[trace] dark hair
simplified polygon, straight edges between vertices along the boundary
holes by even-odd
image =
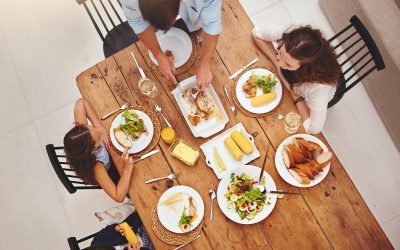
[[[73,128],[65,135],[64,140],[64,151],[65,151],[67,160],[72,167],[75,171],[78,176],[85,182],[89,184],[95,184],[97,183],[94,177],[94,173],[93,169],[97,161],[94,151],[95,147],[95,142],[92,137],[87,127],[83,125],[78,125]]]
[[[279,49],[283,44],[287,52],[294,58],[300,61],[301,67],[295,71],[295,82],[288,81],[292,83],[314,82],[327,83],[333,85],[338,83],[340,72],[341,72],[340,67],[336,59],[336,55],[333,49],[323,36],[320,30],[311,28],[310,26],[306,26],[297,28],[287,33],[283,34],[281,39],[279,40],[280,44]]]
[[[115,250],[115,249],[112,245],[108,244],[98,244],[91,246],[84,249],[85,250]]]
[[[172,25],[178,14],[179,14],[180,0],[139,0],[139,8],[144,19],[150,23],[154,27],[161,30],[168,30]]]

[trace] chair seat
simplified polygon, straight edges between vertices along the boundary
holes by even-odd
[[[103,51],[106,58],[112,55],[134,43],[138,41],[138,38],[129,25],[128,22],[123,22],[111,30],[110,31],[106,36],[103,45]]]

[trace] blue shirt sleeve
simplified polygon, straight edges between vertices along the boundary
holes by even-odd
[[[221,12],[222,0],[205,0],[203,8],[200,17],[200,19],[202,23],[202,27],[205,32],[210,35],[218,35],[222,30]]]
[[[123,11],[126,17],[129,24],[135,33],[136,34],[142,33],[144,31],[149,27],[149,23],[143,19],[143,18],[138,5],[138,0],[122,0],[121,2]]]

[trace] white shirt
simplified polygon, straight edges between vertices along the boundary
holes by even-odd
[[[299,85],[293,85],[293,91],[304,98],[307,105],[310,111],[310,117],[306,119],[303,123],[303,125],[307,133],[314,134],[320,133],[325,123],[327,111],[329,101],[332,99],[336,91],[336,87],[328,84],[311,82],[309,83],[303,83]],[[277,42],[281,38],[283,33],[295,28],[297,26],[281,27],[274,26],[272,27],[255,27],[252,32],[254,36],[263,40],[273,42]]]

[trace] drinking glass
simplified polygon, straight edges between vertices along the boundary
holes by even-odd
[[[147,78],[141,78],[138,83],[139,88],[142,94],[145,95],[150,98],[155,98],[158,94],[158,90],[154,82]]]
[[[300,115],[294,112],[290,112],[285,116],[284,123],[284,128],[287,133],[291,134],[295,134],[298,130],[299,127],[301,123],[301,119]]]

